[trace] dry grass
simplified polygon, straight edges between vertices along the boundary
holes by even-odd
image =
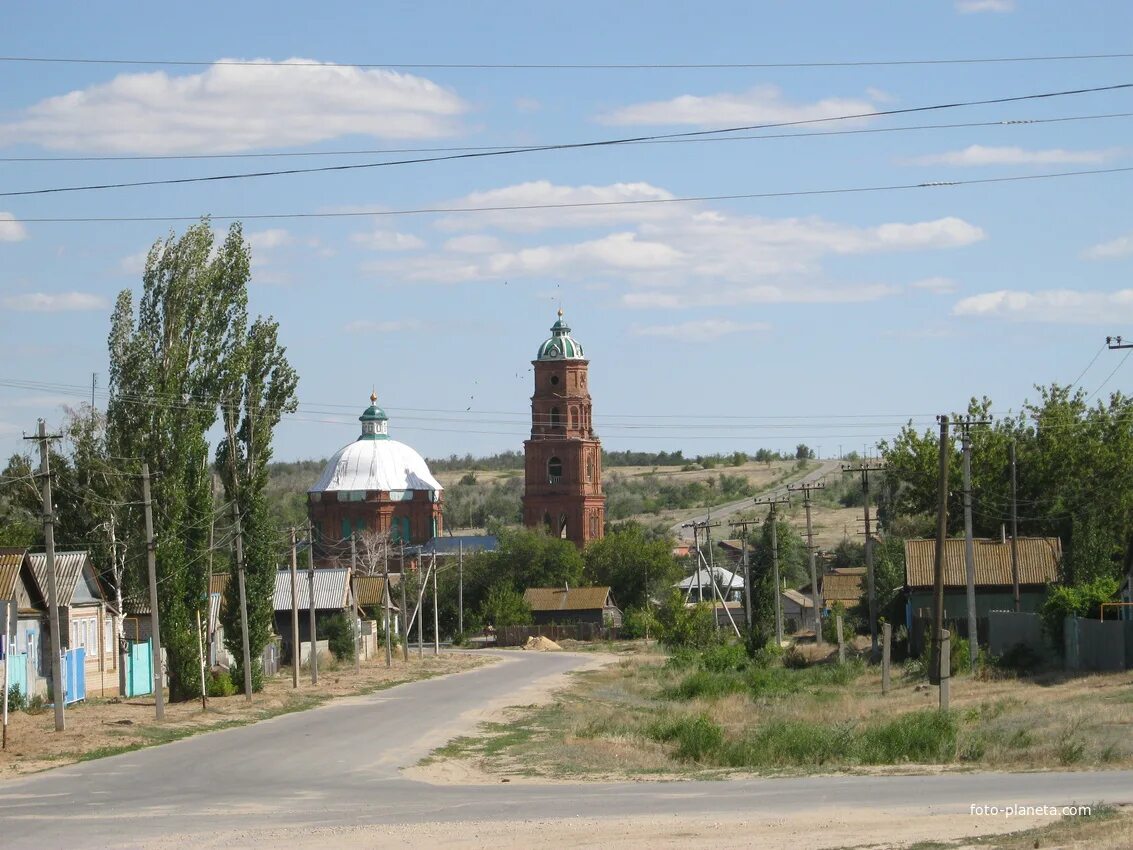
[[[361,663],[361,673],[356,675],[353,663],[320,668],[320,683],[312,686],[305,670],[300,676],[300,689],[292,690],[290,669],[268,682],[249,704],[243,695],[209,699],[207,712],[202,710],[200,700],[166,705],[164,722],[156,722],[153,698],[90,700],[66,708],[66,730],[56,734],[52,709],[34,715],[21,712],[10,714],[8,749],[0,752],[0,778],[12,777],[83,760],[175,740],[206,731],[251,723],[284,713],[307,709],[338,697],[367,693],[401,683],[468,669],[490,662],[492,657],[455,653],[419,658],[411,651],[408,664],[396,658],[392,667],[387,669],[382,658]]]
[[[976,837],[944,842],[919,842],[907,846],[908,850],[976,850],[981,847],[990,850],[1030,850],[1034,848],[1060,848],[1064,850],[1125,850],[1133,846],[1133,813],[1126,808],[1096,807],[1091,816],[1067,816],[1051,824],[1008,834]]]
[[[879,670],[864,667],[846,683],[832,682],[821,670],[779,671],[763,686],[749,684],[734,691],[730,674],[704,674],[689,687],[694,668],[675,668],[654,650],[623,658],[618,664],[576,676],[572,687],[550,706],[517,715],[507,723],[508,741],[485,749],[482,739],[467,739],[447,754],[478,760],[488,772],[534,776],[600,778],[714,776],[735,772],[794,773],[835,769],[869,772],[974,769],[1133,768],[1133,677],[1127,673],[1068,678],[1054,674],[1034,679],[954,677],[951,721],[928,730],[939,734],[938,745],[918,749],[925,725],[936,723],[937,690],[895,672],[890,694],[881,695]],[[808,739],[833,733],[835,744],[829,751],[815,750]],[[680,699],[682,690],[694,698]]]

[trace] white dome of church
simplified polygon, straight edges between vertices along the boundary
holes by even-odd
[[[362,425],[362,433],[357,440],[340,449],[329,461],[318,481],[308,492],[313,493],[344,491],[362,492],[369,491],[386,491],[392,494],[410,491],[430,491],[436,501],[443,488],[430,471],[423,457],[411,447],[388,436],[388,416],[376,403],[376,395],[371,395],[371,406],[358,418]]]

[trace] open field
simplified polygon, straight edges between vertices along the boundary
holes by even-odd
[[[392,668],[386,668],[383,657],[361,663],[361,673],[356,675],[352,661],[341,664],[320,663],[319,684],[311,685],[308,670],[301,670],[299,690],[292,690],[290,669],[267,681],[263,690],[249,703],[242,694],[208,700],[208,711],[202,711],[200,701],[166,704],[164,723],[155,721],[153,696],[130,699],[96,699],[66,707],[66,731],[54,732],[54,715],[50,707],[35,715],[17,711],[10,715],[8,748],[0,753],[0,779],[176,740],[207,731],[244,725],[282,714],[308,709],[335,698],[365,694],[406,682],[469,669],[494,661],[493,657],[459,653],[436,656],[427,653],[420,661],[411,647],[409,663],[395,657]]]
[[[1049,769],[1099,769],[1133,767],[1133,675],[1124,673],[1068,678],[1056,673],[1030,679],[954,677],[952,684],[952,711],[945,716],[936,711],[936,689],[896,672],[890,695],[881,695],[879,671],[855,661],[844,666],[821,664],[795,671],[779,667],[735,669],[726,659],[709,664],[671,659],[650,650],[624,655],[616,665],[576,675],[572,687],[545,708],[518,710],[484,727],[483,736],[458,739],[435,754],[438,759],[459,759],[468,775],[505,777],[513,781],[546,781],[550,779],[707,778],[759,774],[930,772],[981,769],[1021,771]]]

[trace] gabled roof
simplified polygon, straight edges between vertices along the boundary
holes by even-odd
[[[698,574],[700,586],[711,590],[711,580],[710,576],[715,574],[717,585],[723,589],[731,588],[733,590],[744,588],[744,580],[742,575],[733,572],[722,567],[715,566],[711,574],[707,567],[702,567],[692,574],[679,582],[675,586],[683,590],[698,587]]]
[[[384,588],[385,580],[383,576],[354,576],[354,593],[356,605],[367,607],[383,607],[385,603],[384,598]],[[393,582],[391,582],[390,606],[393,611],[397,609],[393,596],[392,588]]]
[[[85,551],[73,551],[71,552],[56,552],[54,557],[56,578],[57,602],[60,606],[68,606],[72,603],[76,589],[85,569],[90,570],[89,576],[94,576],[93,569],[89,563],[89,553]],[[29,553],[33,573],[40,591],[46,599],[48,594],[49,582],[46,553]],[[100,597],[104,596],[95,579],[94,584]]]
[[[813,598],[804,595],[798,591],[793,589],[786,589],[782,591],[782,595],[801,607],[806,608],[813,608]]]
[[[1058,569],[1062,554],[1060,539],[1056,537],[1021,538],[1017,539],[1019,582],[1024,585],[1047,584],[1057,579]],[[974,561],[976,586],[1012,586],[1011,542],[998,539],[975,539],[974,544]],[[932,587],[934,583],[936,543],[935,539],[910,539],[905,542],[906,586],[912,588]],[[966,587],[965,542],[962,538],[950,538],[946,541],[944,553],[944,583],[946,587]]]
[[[22,548],[6,548],[0,548],[0,599],[7,600],[15,598],[16,590],[20,572],[27,555],[27,550]]]
[[[825,603],[838,602],[850,602],[855,603],[861,598],[864,575],[864,569],[860,572],[842,572],[826,574],[821,579],[822,596]]]
[[[314,570],[314,597],[316,610],[341,610],[350,606],[349,570],[345,568],[321,568]],[[275,590],[273,596],[275,611],[291,611],[291,587],[289,570],[281,570],[276,573]],[[309,610],[309,577],[306,573],[299,575],[297,589],[297,607],[301,610]]]
[[[524,599],[534,612],[557,611],[573,611],[603,609],[613,604],[609,598],[610,586],[593,586],[595,587],[559,588],[527,588],[524,593]]]

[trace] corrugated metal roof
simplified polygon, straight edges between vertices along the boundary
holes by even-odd
[[[20,570],[26,555],[26,550],[21,548],[0,548],[0,599],[9,600],[15,598],[18,579]]]
[[[782,595],[801,607],[808,608],[813,608],[813,598],[805,596],[797,590],[789,589],[782,590]]]
[[[225,573],[217,574],[215,573],[210,576],[209,594],[220,594],[223,599],[230,578],[229,574]]]
[[[341,610],[349,606],[349,570],[345,568],[321,568],[314,570],[314,594],[316,610]],[[274,607],[276,611],[291,610],[291,587],[289,570],[277,571],[274,595]],[[301,610],[309,610],[309,577],[306,571],[301,571],[298,576],[297,607]]]
[[[610,586],[596,586],[594,587],[562,588],[527,588],[524,593],[524,599],[533,611],[569,611],[603,609],[606,605],[610,591]]]
[[[706,567],[702,567],[696,572],[677,583],[675,587],[685,590],[698,587],[698,575],[701,588],[706,588],[711,592],[711,575],[715,575],[718,586],[724,589],[730,588],[734,590],[744,588],[744,580],[742,575],[733,572],[722,567],[716,566],[711,574]]]
[[[354,576],[354,592],[356,605],[369,607],[373,606],[382,607],[384,603],[384,588],[385,580],[383,576]],[[391,590],[391,597],[390,601],[391,607],[395,607],[393,603],[393,595]]]
[[[1056,580],[1062,553],[1060,539],[1055,537],[1021,538],[1017,539],[1019,579],[1021,584],[1046,584]],[[1012,584],[1011,543],[995,539],[976,539],[974,548],[976,586],[1008,586]],[[907,587],[931,587],[934,583],[936,541],[932,539],[913,539],[905,541],[906,583]],[[946,587],[966,587],[965,547],[963,538],[949,538],[946,542],[944,554],[944,583]]]
[[[823,600],[828,605],[834,602],[855,603],[860,599],[862,592],[863,577],[862,573],[853,572],[848,574],[844,573],[833,573],[823,576],[821,582]]]
[[[88,553],[84,551],[56,552],[54,557],[56,578],[57,603],[62,606],[70,605],[78,582],[88,558]],[[42,595],[46,598],[48,594],[49,582],[46,553],[29,553],[33,573]]]

